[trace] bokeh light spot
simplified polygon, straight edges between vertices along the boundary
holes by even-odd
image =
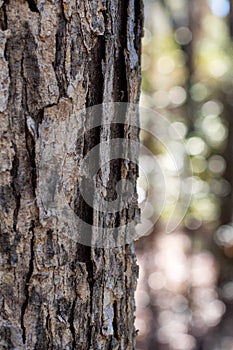
[[[223,105],[219,101],[213,100],[209,100],[211,101],[206,102],[202,107],[201,111],[204,116],[212,115],[216,116],[221,114],[223,110]]]
[[[166,282],[165,276],[158,272],[151,273],[148,279],[148,283],[151,289],[157,290],[161,289],[165,286]]]
[[[178,43],[182,45],[186,45],[190,43],[192,39],[192,33],[188,27],[179,27],[175,32],[175,39],[177,42]]]
[[[211,61],[210,60],[208,67],[208,69],[210,73],[213,77],[218,78],[222,77],[225,73],[227,73],[229,67],[228,66],[226,62],[223,61],[225,60],[219,59],[215,59]]]
[[[224,17],[228,15],[230,11],[230,4],[229,0],[209,0],[209,4],[212,12],[215,16],[220,17]]]
[[[185,101],[187,96],[186,92],[184,88],[180,86],[174,86],[174,87],[170,89],[169,94],[169,98],[171,102],[172,103],[176,105],[182,105]]]
[[[215,241],[216,243],[221,246],[227,246],[225,245],[232,246],[233,244],[233,226],[231,225],[223,225],[219,227],[219,228],[216,232],[215,237],[214,235]]]
[[[159,72],[166,75],[172,73],[172,72],[175,68],[175,63],[173,59],[169,56],[163,56],[159,58],[157,62],[157,68]]]
[[[196,136],[188,139],[186,145],[188,151],[190,155],[197,155],[202,154],[205,150],[205,143],[202,138]]]
[[[197,83],[193,85],[190,90],[191,96],[193,100],[199,102],[204,100],[208,95],[208,90],[206,86],[202,83]]]
[[[222,175],[224,172],[226,168],[226,162],[224,158],[222,156],[218,155],[213,155],[213,156],[209,158],[208,165],[209,170],[213,173],[218,175]]]

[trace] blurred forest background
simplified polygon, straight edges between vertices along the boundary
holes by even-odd
[[[136,314],[137,342],[137,350],[233,350],[233,225],[232,221],[233,207],[232,187],[233,183],[233,0],[145,0],[145,28],[142,59],[143,75],[141,105],[157,112],[166,117],[172,127],[168,132],[167,142],[176,153],[177,160],[183,158],[183,162],[178,162],[178,172],[174,170],[166,150],[147,133],[141,133],[143,143],[150,148],[160,161],[161,172],[166,181],[166,200],[161,214],[152,231],[138,241],[136,245],[138,263],[140,267],[139,279],[136,295],[137,310]],[[191,198],[183,219],[174,232],[166,233],[166,227],[177,196],[177,180],[182,181],[184,195],[190,194]],[[158,204],[161,185],[155,178],[149,190],[153,195],[153,199],[147,207],[147,219],[151,221]],[[146,199],[146,192],[143,181],[139,179],[139,197],[142,206]],[[191,164],[192,171],[187,176],[186,165],[180,144],[186,147],[186,156]],[[152,116],[145,121],[152,129],[154,121]],[[150,160],[145,155],[141,160],[141,167]]]

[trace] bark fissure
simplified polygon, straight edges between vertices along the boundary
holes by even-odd
[[[48,349],[51,349],[52,339],[50,338],[52,338],[51,334],[50,325],[49,326],[50,320],[50,318],[49,309],[48,312],[46,319],[46,329],[48,333]]]
[[[26,0],[26,2],[27,2],[29,7],[32,12],[36,12],[39,13],[39,11],[37,7],[36,1],[34,0]]]
[[[124,0],[119,2],[119,25],[118,29],[119,31],[118,35],[119,45],[118,52],[116,52],[115,66],[114,73],[115,77],[114,78],[114,102],[127,102],[128,100],[127,78],[127,74],[125,60],[125,51],[127,47],[127,38],[125,34],[127,31],[127,13],[125,10],[128,6],[128,0]]]
[[[22,97],[24,98],[25,106],[30,114],[34,114],[38,108],[37,107],[40,103],[41,98],[39,88],[41,80],[39,64],[36,52],[38,51],[38,46],[32,33],[28,22],[24,22],[24,45],[22,53],[22,58],[21,62],[22,66],[22,70],[21,73],[24,79],[24,84],[25,92]]]
[[[59,89],[59,98],[66,97],[67,97],[67,85],[65,69],[66,51],[66,27],[67,21],[64,13],[64,9],[63,0],[61,3],[61,10],[59,15],[57,32],[56,35],[56,47],[55,60],[53,64]]]
[[[44,112],[45,108],[47,108],[50,106],[45,106],[47,107],[42,108],[37,111],[36,112],[34,118],[33,118],[35,122],[36,128],[36,132],[38,138],[39,136],[39,127],[42,123],[44,116]],[[55,105],[54,103],[53,105]]]
[[[13,215],[13,229],[16,233],[17,231],[17,222],[20,205],[21,195],[18,189],[18,175],[19,161],[17,152],[17,148],[14,142],[12,142],[12,144],[14,151],[15,154],[14,155],[11,172],[12,181],[11,184],[13,192],[13,194],[15,198],[15,207]]]
[[[29,268],[28,273],[26,277],[25,290],[25,300],[22,306],[21,311],[21,321],[22,335],[24,345],[26,342],[26,328],[24,324],[24,318],[27,307],[28,306],[30,293],[29,294],[30,282],[31,278],[33,274],[34,266],[34,255],[35,257],[34,248],[35,236],[34,232],[35,224],[36,223],[32,222],[31,227],[29,232],[31,233],[30,250],[30,255]]]
[[[106,48],[105,44],[106,38],[102,35],[98,35],[94,46],[87,55],[88,64],[86,68],[86,71],[88,75],[88,86],[85,105],[88,108],[102,103],[104,98],[103,94],[104,90],[104,75],[102,69],[103,62],[105,62],[106,54]],[[88,322],[88,350],[93,345],[93,315],[95,299],[94,298],[94,282],[95,284],[91,249],[89,249],[89,261],[86,263],[88,275],[88,280],[90,295],[89,293],[90,301],[90,314]],[[86,127],[88,131],[84,130],[83,145],[83,158],[94,147],[100,143],[100,133],[101,127],[97,127],[89,130],[87,125]],[[93,204],[92,208],[85,204],[85,219],[89,223],[93,224],[94,215]],[[100,121],[102,116],[97,116],[89,109],[87,112],[87,123],[89,118],[99,118]],[[94,190],[94,179],[92,179],[92,183],[88,186]],[[105,11],[102,12],[105,20],[105,28],[106,26],[106,22]],[[90,232],[90,244],[92,239],[92,232]],[[94,191],[93,193],[92,200],[94,200]],[[95,162],[98,162],[97,158]]]
[[[37,176],[36,167],[36,163],[35,159],[36,155],[35,148],[35,138],[33,138],[29,131],[27,126],[26,125],[25,130],[26,131],[25,136],[26,146],[29,158],[31,165],[31,178],[33,195],[36,199]]]
[[[0,22],[1,28],[3,31],[7,29],[7,21],[6,6],[5,7],[6,3],[7,0],[5,0],[2,5],[1,9],[0,10],[1,17]],[[6,58],[5,54],[4,57]]]
[[[142,30],[143,26],[143,4],[142,0],[135,0],[135,17],[134,36],[134,44],[135,48],[138,53],[139,64],[141,64],[141,36],[140,34]]]
[[[72,345],[72,350],[75,350],[76,344],[75,330],[74,325],[74,316],[75,308],[76,304],[77,296],[76,296],[72,303],[70,314],[70,318],[69,322],[70,326],[70,330],[72,335],[73,340]]]
[[[118,333],[118,316],[117,307],[117,303],[116,299],[113,303],[114,316],[113,321],[113,325],[114,335],[115,339],[119,340]]]
[[[31,185],[32,190],[34,198],[36,199],[37,174],[36,169],[36,160],[35,162],[36,154],[35,147],[36,139],[38,136],[38,126],[37,128],[35,123],[34,125],[34,120],[29,116],[29,112],[27,106],[27,93],[25,77],[23,71],[23,58],[22,61],[22,75],[24,79],[23,80],[23,87],[25,100],[24,104],[25,104],[26,115],[25,116],[25,142],[26,148],[28,155],[28,160],[30,165]],[[29,121],[30,119],[31,123],[30,125]]]
[[[89,79],[88,80],[88,91],[86,101],[86,108],[103,103],[103,94],[104,78],[102,72],[102,63],[105,59],[105,38],[102,36],[98,36],[95,46],[92,49],[89,54],[89,61],[87,69]]]

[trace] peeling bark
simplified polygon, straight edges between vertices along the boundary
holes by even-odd
[[[79,185],[85,176],[79,172],[79,163],[91,149],[103,140],[108,142],[115,137],[138,140],[138,129],[124,126],[111,126],[115,117],[107,112],[102,115],[104,127],[87,131],[89,122],[94,115],[86,113],[77,120],[75,112],[101,103],[114,102],[127,102],[138,103],[140,82],[140,42],[142,27],[142,4],[137,0],[6,0],[0,2],[0,118],[1,122],[0,137],[0,279],[1,283],[0,298],[1,311],[0,322],[0,349],[84,349],[135,349],[134,310],[134,291],[136,287],[137,269],[133,244],[112,248],[87,247],[69,236],[68,227],[60,226],[58,216],[44,207],[42,189],[47,186],[47,200],[53,202],[55,197],[60,206],[60,180],[53,166],[63,171],[64,191],[67,202],[73,204],[74,212],[91,224],[98,223],[97,227],[117,227],[120,222],[126,223],[135,217],[137,208],[130,208],[110,217],[104,217],[85,203],[79,192]],[[134,185],[133,199],[136,190],[137,168],[133,163],[127,169],[121,160],[115,160],[106,166],[102,174],[102,181],[108,184],[108,200],[114,195],[113,187],[121,177],[127,177]],[[99,194],[97,184],[92,203],[98,205]],[[109,148],[99,155],[104,157],[112,150]],[[77,235],[82,234],[82,226],[77,226]],[[48,168],[41,167],[42,158]]]

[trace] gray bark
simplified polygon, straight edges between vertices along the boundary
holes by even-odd
[[[97,222],[97,227],[117,227],[119,222],[126,223],[137,215],[137,208],[129,207],[116,215],[102,216],[85,203],[78,191],[78,185],[86,175],[79,172],[79,165],[86,153],[102,140],[108,141],[114,136],[138,140],[138,128],[119,126],[96,128],[85,133],[91,119],[96,117],[91,113],[82,114],[76,119],[76,111],[98,104],[115,101],[138,103],[140,80],[140,43],[142,23],[142,6],[139,0],[49,0],[1,0],[0,5],[0,150],[0,257],[1,261],[0,274],[1,283],[0,298],[1,315],[0,320],[0,349],[135,349],[134,310],[134,291],[136,286],[137,270],[133,244],[129,243],[115,247],[89,247],[70,237],[69,226],[61,225],[64,214],[61,207],[59,181],[55,176],[60,174],[53,169],[54,163],[58,169],[62,162],[63,180],[66,186],[63,190],[67,202],[73,205],[74,212],[91,225]],[[108,181],[110,188],[108,192],[109,200],[113,199],[112,188],[123,175],[133,183],[134,192],[129,195],[135,198],[137,171],[135,163],[126,168],[122,160],[114,160],[102,174],[103,181]],[[56,199],[58,210],[47,212],[43,202],[44,190],[47,184],[48,195]],[[103,124],[114,122],[114,118],[103,112]],[[96,183],[93,200],[97,204],[100,194]],[[75,227],[78,238],[82,231],[82,224]],[[76,141],[74,131],[81,136]]]

